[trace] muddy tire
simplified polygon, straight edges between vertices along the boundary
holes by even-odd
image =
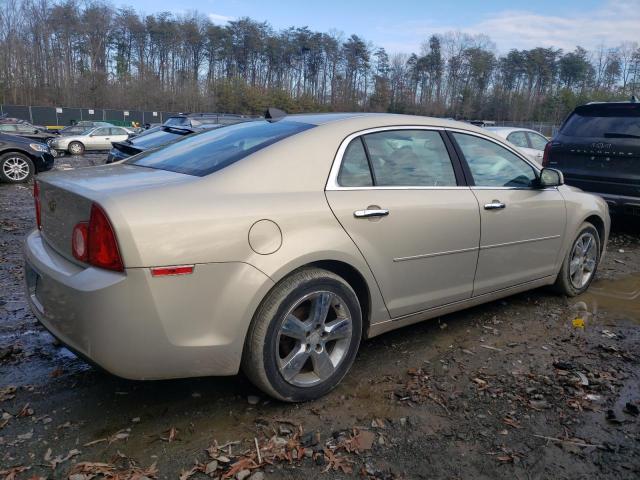
[[[591,223],[585,222],[581,226],[576,237],[568,251],[554,285],[554,290],[561,294],[571,297],[579,295],[585,292],[589,287],[595,276],[600,259],[601,251],[601,240],[597,230]]]
[[[362,315],[357,296],[351,287],[345,280],[329,271],[315,268],[306,268],[297,271],[282,280],[269,292],[256,313],[248,331],[243,354],[242,369],[251,381],[259,388],[276,399],[291,402],[307,401],[321,397],[334,388],[348,372],[356,356],[362,333]]]
[[[18,153],[11,152],[0,156],[0,181],[8,183],[24,183],[29,181],[35,173],[35,168],[33,162],[25,155]]]
[[[75,142],[71,142],[68,146],[68,150],[71,155],[81,155],[83,154],[85,150],[85,146],[80,142],[74,141]]]

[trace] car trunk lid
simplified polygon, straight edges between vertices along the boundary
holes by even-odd
[[[72,261],[76,261],[72,253],[72,234],[74,226],[80,222],[89,220],[92,203],[96,202],[103,206],[111,198],[128,192],[161,187],[165,185],[192,180],[197,177],[177,173],[128,165],[124,164],[85,168],[64,172],[58,172],[42,175],[38,180],[40,193],[41,213],[41,231],[46,243],[62,255]]]

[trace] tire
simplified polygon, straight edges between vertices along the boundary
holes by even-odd
[[[71,155],[81,155],[85,152],[85,147],[82,143],[77,141],[72,141],[68,146],[68,150]]]
[[[260,389],[274,398],[289,402],[298,402],[311,400],[321,397],[337,386],[353,364],[359,345],[362,333],[362,317],[360,304],[354,291],[345,280],[329,271],[315,268],[304,268],[293,273],[278,283],[265,298],[256,313],[248,331],[243,354],[242,369],[249,379]],[[312,311],[315,307],[318,314],[313,322]]]
[[[23,154],[11,152],[0,156],[0,181],[11,183],[24,183],[30,181],[35,173],[35,168],[32,160]]]
[[[601,240],[597,230],[591,223],[585,222],[581,226],[563,261],[563,263],[553,288],[559,293],[572,297],[582,294],[588,289],[595,276],[600,259],[601,253]],[[584,247],[586,247],[586,253],[580,253],[584,251]]]

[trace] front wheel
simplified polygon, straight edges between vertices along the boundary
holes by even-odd
[[[564,260],[556,281],[554,286],[556,291],[571,297],[579,295],[587,290],[592,281],[595,276],[601,253],[601,241],[597,230],[591,223],[585,222],[581,226],[575,239]]]
[[[71,142],[68,147],[68,151],[73,155],[81,155],[84,153],[85,149],[84,145],[80,142]]]
[[[33,176],[35,172],[35,168],[33,162],[25,155],[18,153],[7,153],[7,154],[0,156],[0,180],[9,183],[23,183],[29,181]]]
[[[243,357],[243,371],[256,386],[275,398],[291,402],[312,400],[322,396],[334,388],[346,374],[354,361],[362,334],[362,316],[359,301],[351,286],[343,279],[329,271],[313,268],[305,268],[294,273],[282,280],[264,299],[253,320],[246,339]]]

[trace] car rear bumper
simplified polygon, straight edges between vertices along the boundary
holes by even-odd
[[[214,375],[231,375],[238,372],[246,333],[254,311],[273,283],[266,275],[248,264],[239,262],[199,264],[191,275],[152,277],[149,268],[131,268],[122,273],[95,268],[85,268],[67,260],[52,249],[36,229],[25,239],[25,287],[29,304],[39,321],[56,337],[70,348],[111,373],[128,379],[159,379]]]

